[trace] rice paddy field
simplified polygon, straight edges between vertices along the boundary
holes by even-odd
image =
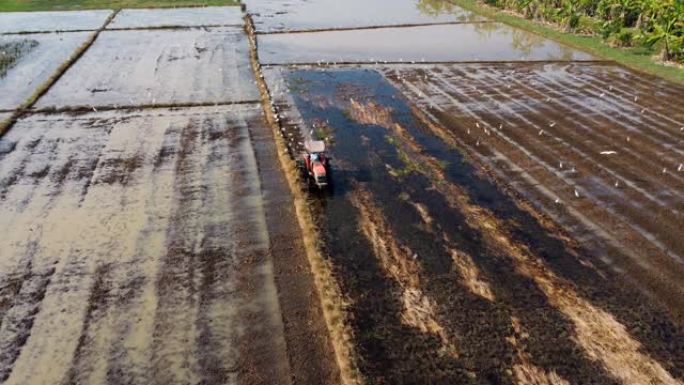
[[[118,11],[99,24],[68,32],[38,16],[27,31],[0,32],[0,43],[32,40],[0,78],[0,116],[13,122],[0,138],[0,371],[0,383],[13,384],[590,384],[684,384],[684,125],[684,88],[533,34],[513,29],[452,5],[435,7],[428,1],[247,0],[244,8],[198,8]],[[295,165],[308,139],[324,140],[331,160],[330,185],[321,191],[299,175]],[[42,39],[57,39],[62,50]]]

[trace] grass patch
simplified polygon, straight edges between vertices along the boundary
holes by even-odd
[[[38,45],[37,40],[25,40],[17,41],[6,43],[0,43],[0,78],[4,77],[9,69],[15,65],[19,58],[25,55]]]
[[[569,46],[586,51],[594,55],[605,59],[614,61],[626,67],[660,77],[684,85],[684,69],[673,66],[668,66],[654,62],[653,57],[657,52],[642,47],[630,48],[614,48],[607,45],[600,36],[584,36],[563,32],[552,27],[497,8],[486,5],[477,0],[449,0],[454,4],[463,8],[490,18],[496,21],[510,25],[552,39]]]
[[[104,9],[138,8],[190,7],[197,6],[230,6],[239,4],[239,0],[0,0],[0,12],[33,11],[54,11],[77,10]]]

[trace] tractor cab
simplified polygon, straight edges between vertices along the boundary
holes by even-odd
[[[329,160],[325,152],[325,142],[309,140],[304,143],[305,151],[302,155],[302,157],[298,162],[300,169],[305,176],[319,188],[322,189],[328,185],[328,174]]]

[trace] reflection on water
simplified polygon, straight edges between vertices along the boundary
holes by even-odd
[[[253,14],[255,25],[259,32],[346,28],[411,24],[421,24],[451,22],[459,22],[483,20],[481,16],[474,14],[448,2],[432,0],[425,1],[405,0],[251,0],[245,0],[249,14]]]
[[[451,2],[443,0],[419,0],[416,4],[416,8],[423,14],[432,16],[436,16],[444,14],[456,14],[459,12],[463,12],[463,9]]]
[[[394,62],[427,61],[492,61],[561,60],[592,60],[593,56],[574,50],[542,37],[497,23],[469,23],[467,24],[420,26],[416,27],[393,28],[266,35],[259,35],[259,52],[262,62],[271,64],[331,62],[359,62],[390,61]]]

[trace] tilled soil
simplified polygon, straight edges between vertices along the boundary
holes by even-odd
[[[91,10],[89,11],[73,11],[51,12],[4,12],[0,13],[0,33],[11,33],[73,31],[96,30],[104,24],[107,18],[113,11],[111,10]]]
[[[33,41],[38,43],[16,60],[4,76],[0,76],[0,110],[7,110],[16,109],[44,83],[54,74],[58,67],[70,57],[88,38],[92,32],[70,32],[68,33],[54,33],[11,35],[0,35],[0,43],[4,43],[24,41]]]
[[[281,223],[274,213],[284,203],[269,194],[279,193],[277,181],[262,188],[261,170],[272,176],[278,175],[269,132],[265,128],[259,104],[239,106],[88,113],[70,116],[65,114],[33,115],[21,120],[0,140],[0,290],[0,381],[9,384],[147,384],[206,383],[285,384],[306,375],[303,368],[292,369],[289,363],[305,358],[311,373],[327,383],[336,373],[325,366],[326,338],[310,331],[324,332],[316,316],[316,303],[305,295],[289,297],[283,317],[276,287],[287,290],[297,284],[274,278],[274,266],[281,270],[285,261],[303,266],[295,244],[289,249],[277,244],[298,238],[297,228]],[[299,293],[307,291],[306,270],[289,274],[287,279],[300,280]],[[313,314],[295,315],[297,310],[313,309]],[[297,319],[302,325],[282,324]]]
[[[36,108],[53,108],[103,106],[175,105],[180,104],[241,102],[258,100],[259,96],[249,64],[247,40],[242,29],[237,27],[184,29],[104,31],[87,51],[36,104]]]
[[[684,88],[608,65],[501,65],[440,66],[383,71],[423,112],[423,119],[445,128],[440,134],[448,142],[468,149],[476,159],[505,181],[512,182],[514,189],[544,212],[552,216],[584,243],[603,249],[601,261],[627,273],[637,284],[650,288],[681,317],[684,308],[682,279],[684,258],[684,245],[681,240],[684,213],[684,109],[677,101],[684,98]]]
[[[586,384],[683,384],[684,375],[684,327],[670,298],[681,294],[681,280],[667,285],[636,285],[630,270],[616,266],[615,260],[631,261],[618,246],[609,249],[599,231],[582,244],[556,227],[534,204],[496,181],[462,143],[446,135],[458,129],[468,132],[456,113],[459,104],[448,104],[450,121],[428,119],[404,97],[438,92],[426,86],[445,70],[468,72],[469,66],[440,67],[423,73],[413,68],[391,66],[381,72],[365,69],[267,69],[267,76],[293,155],[301,149],[301,133],[313,129],[313,135],[327,138],[333,160],[333,189],[329,194],[312,195],[312,203],[323,238],[323,248],[351,304],[349,310],[361,370],[371,383]],[[571,74],[606,70],[628,78],[632,73],[608,67],[509,65],[513,68],[561,68]],[[661,261],[632,248],[666,277],[677,264],[672,258]],[[439,89],[465,92],[471,85],[462,79],[439,82]],[[590,145],[586,139],[561,146],[555,152],[563,155]],[[546,129],[546,135],[574,135],[578,129],[561,132],[562,120],[554,115],[558,124]],[[650,142],[651,146],[668,143],[658,155],[674,156],[667,151],[679,151],[678,142]],[[443,98],[414,99],[429,112],[434,111],[422,103],[445,106]],[[502,83],[501,93],[521,92],[524,82],[516,76],[511,91]],[[676,135],[663,125],[647,127],[653,135]],[[657,187],[674,195],[682,190],[667,180]],[[535,115],[517,105],[512,110],[530,120]],[[480,112],[485,101],[468,103],[468,111]],[[636,279],[653,283],[661,276],[644,274]],[[519,95],[512,102],[539,106]],[[595,131],[591,135],[610,135],[612,127]],[[470,123],[483,132],[485,118]],[[583,170],[579,159],[567,167]],[[473,66],[485,77],[487,66]],[[658,88],[658,92],[671,93],[679,90]],[[504,180],[518,187],[514,177]],[[565,112],[569,119],[582,114]],[[667,234],[667,225],[658,234]]]

